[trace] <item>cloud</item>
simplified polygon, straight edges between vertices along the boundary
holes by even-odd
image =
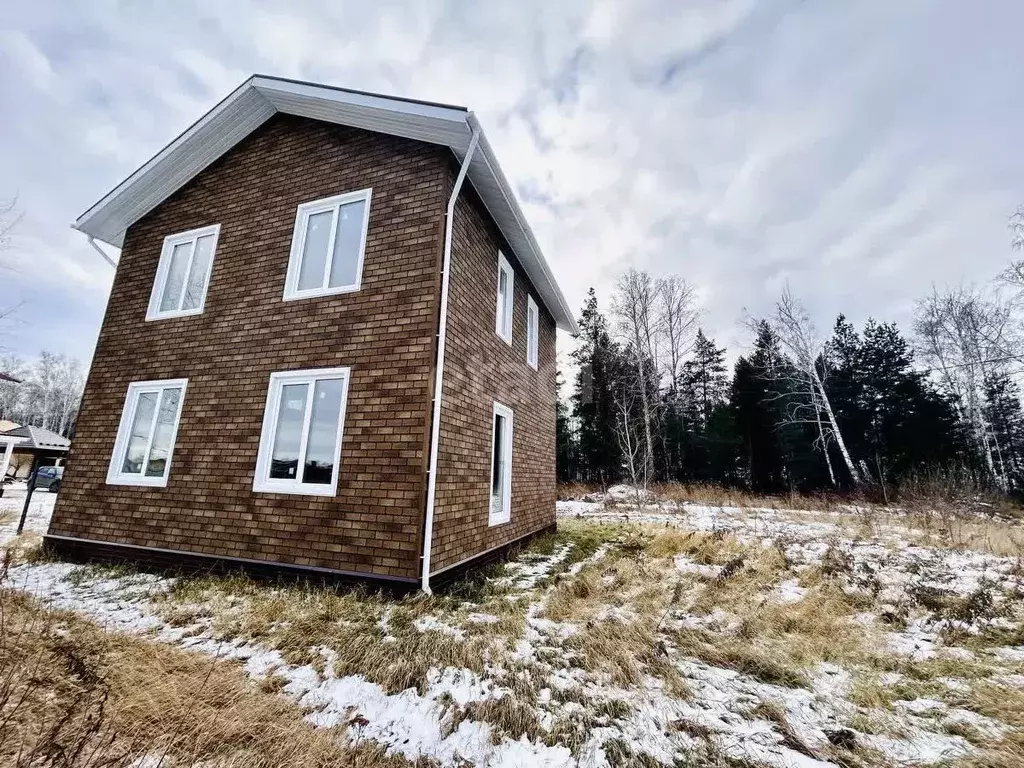
[[[989,279],[1009,259],[1005,218],[1023,198],[1024,161],[1015,150],[1024,122],[1013,97],[1024,56],[1015,38],[1024,9],[1008,0],[979,7],[947,2],[821,4],[790,0],[672,3],[667,0],[432,4],[405,2],[365,4],[240,2],[162,6],[18,3],[6,13],[0,29],[0,99],[15,106],[0,124],[0,198],[17,192],[26,219],[19,231],[16,277],[0,276],[0,300],[31,295],[33,319],[43,318],[58,350],[89,356],[109,286],[108,269],[67,224],[254,71],[468,105],[479,115],[572,306],[580,306],[590,284],[606,302],[617,273],[629,266],[680,274],[699,288],[707,332],[735,348],[747,342],[740,315],[765,313],[787,279],[825,328],[841,310],[857,322],[871,316],[908,326],[912,301],[934,282]],[[0,342],[30,352],[50,341],[26,330]]]

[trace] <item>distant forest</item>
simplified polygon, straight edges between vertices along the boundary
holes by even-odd
[[[572,382],[562,382],[568,396],[558,402],[557,454],[559,480],[607,485],[623,481],[645,486],[654,482],[708,483],[766,493],[872,489],[887,497],[911,486],[993,490],[1017,494],[1024,492],[1024,421],[1018,381],[1022,368],[1024,261],[1014,261],[991,284],[938,289],[917,301],[909,338],[893,323],[869,320],[859,329],[840,314],[828,334],[819,334],[798,298],[785,289],[768,317],[746,319],[751,344],[729,369],[725,350],[702,331],[691,285],[676,277],[657,278],[633,269],[619,279],[605,315],[592,288],[580,316]],[[1011,219],[1014,247],[1024,247],[1024,210]]]

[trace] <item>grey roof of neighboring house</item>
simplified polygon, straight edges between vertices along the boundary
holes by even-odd
[[[7,438],[20,438],[15,444],[16,449],[30,449],[44,451],[67,451],[70,446],[70,441],[62,436],[44,428],[32,426],[22,426],[5,432],[0,433],[0,439]]]
[[[255,74],[79,217],[73,226],[86,234],[120,248],[127,229],[278,112],[296,115],[447,146],[461,162],[468,151],[475,119],[466,108],[400,98]],[[574,316],[549,267],[483,131],[466,175],[538,292],[538,297],[554,318],[558,327],[574,334],[578,332]]]

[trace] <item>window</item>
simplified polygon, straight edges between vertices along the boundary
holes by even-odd
[[[107,484],[124,485],[166,486],[186,387],[187,379],[134,382],[129,385],[107,477]]]
[[[511,409],[495,401],[493,409],[493,422],[489,518],[489,526],[510,522],[511,483],[513,434],[513,413]]]
[[[528,296],[527,301],[527,313],[526,317],[527,335],[527,363],[537,371],[538,368],[539,339],[538,341],[539,320],[538,307],[532,296]]]
[[[498,256],[496,325],[496,333],[510,346],[512,342],[512,319],[514,288],[514,273],[509,263],[503,254],[499,251]]]
[[[342,437],[350,369],[340,368],[271,373],[253,488],[254,491],[333,496],[337,487]]]
[[[371,193],[370,188],[300,205],[297,210],[284,297],[287,300],[357,291],[360,287]]]
[[[198,314],[202,314],[220,228],[220,224],[169,236],[164,239],[161,255],[146,317],[147,321]]]

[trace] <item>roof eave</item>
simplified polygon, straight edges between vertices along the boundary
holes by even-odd
[[[120,249],[127,228],[219,158],[278,111],[446,145],[461,158],[469,144],[474,118],[467,108],[394,97],[254,74],[86,211],[72,225],[76,230]],[[516,229],[513,248],[524,267],[535,266],[539,280],[530,275],[558,328],[577,335],[576,322],[490,145],[481,130],[481,148],[472,161],[471,172],[477,169],[496,182],[505,211],[489,210],[493,218],[511,221]]]

